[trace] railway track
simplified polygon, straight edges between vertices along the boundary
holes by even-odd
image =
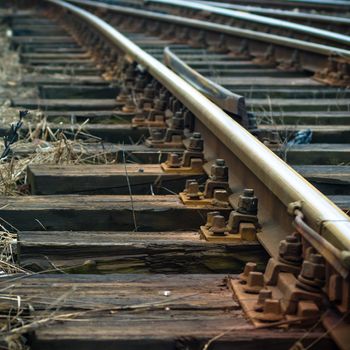
[[[281,10],[273,8],[263,8],[255,6],[240,5],[227,3],[203,2],[206,4],[217,6],[224,8],[253,13],[265,16],[268,16],[285,20],[302,24],[306,24],[311,26],[334,31],[345,34],[348,34],[348,27],[349,19],[348,13],[349,9],[345,7],[344,12],[341,12],[337,15],[334,14],[330,15],[306,12],[302,9],[297,11],[293,10]]]
[[[30,195],[0,197],[1,217],[9,260],[2,262],[18,273],[2,276],[2,341],[9,346],[19,346],[25,342],[32,348],[93,348],[97,346],[135,348],[230,348],[237,346],[255,349],[257,344],[274,348],[346,348],[348,343],[349,277],[349,219],[345,212],[349,211],[348,128],[347,77],[335,73],[347,68],[348,51],[274,36],[261,36],[236,29],[226,30],[218,25],[139,10],[86,3],[89,12],[62,1],[39,1],[36,5],[7,15],[13,48],[18,49],[25,72],[21,84],[37,88],[38,95],[31,98],[14,97],[11,101],[14,108],[40,109],[41,124],[32,143],[14,143],[11,148],[12,163],[39,154],[55,152],[50,162],[33,162],[28,166],[26,182]],[[295,131],[312,132],[313,143],[296,145]],[[334,202],[328,199],[282,161],[276,154],[283,157]],[[237,54],[230,54],[223,33],[229,36]],[[276,69],[277,58],[280,65],[289,63],[289,70]],[[72,164],[61,165],[63,152]],[[32,134],[30,125],[24,124],[22,131]],[[294,62],[285,60],[297,51]],[[160,62],[164,56],[171,71]],[[342,56],[333,58],[328,66],[330,53]],[[210,48],[209,40],[220,45]],[[273,38],[276,47],[266,44]]]
[[[307,0],[289,0],[285,1],[271,0],[266,0],[262,1],[256,0],[244,0],[240,1],[234,1],[235,4],[249,5],[263,8],[270,7],[286,10],[307,11],[314,13],[324,13],[328,14],[332,13],[343,14],[349,12],[349,5],[347,1],[343,1],[341,0],[337,1]],[[224,1],[227,3],[232,3],[232,1]],[[214,0],[213,2],[218,2]]]
[[[172,68],[195,85],[211,96],[206,87],[212,83],[221,85],[226,91],[222,92],[222,108],[233,115],[243,113],[229,106],[225,99],[239,101],[246,105],[245,110],[254,114],[259,124],[258,129],[251,131],[259,133],[262,140],[284,159],[304,174],[309,180],[326,194],[340,197],[332,198],[347,211],[348,192],[346,182],[338,183],[339,175],[347,176],[349,155],[348,142],[349,138],[347,117],[348,101],[348,90],[342,87],[319,83],[311,76],[321,70],[321,66],[310,67],[309,62],[300,62],[299,67],[291,67],[289,62],[278,61],[277,57],[282,53],[268,45],[257,54],[253,45],[245,52],[241,50],[247,42],[238,42],[238,53],[237,46],[228,47],[223,36],[212,36],[215,32],[206,29],[206,23],[202,22],[196,23],[195,29],[200,29],[199,34],[190,31],[192,23],[174,16],[170,17],[134,10],[129,10],[111,6],[109,10],[110,22],[119,23],[118,28],[147,51],[160,60],[166,59]],[[124,23],[119,13],[142,17],[147,14],[153,20],[163,21],[158,25],[151,24],[148,35],[129,19]],[[312,142],[305,144],[293,144],[293,133],[298,132],[312,132]],[[171,28],[176,36],[175,44],[165,36],[162,26],[175,26]],[[188,33],[184,33],[182,28],[176,28],[177,21],[189,27]],[[254,129],[256,121],[253,117],[247,121],[249,129]],[[184,35],[188,37],[189,45],[178,45]],[[169,52],[179,63],[176,68],[169,56]],[[155,43],[155,38],[164,38],[159,43]],[[192,75],[191,69],[202,76]],[[326,50],[323,57],[329,57]],[[341,56],[347,51],[340,51]],[[164,55],[165,46],[168,53]],[[299,48],[300,42],[294,47]],[[202,79],[208,79],[202,84]],[[273,52],[272,57],[268,55]],[[322,176],[317,177],[316,173]]]
[[[181,0],[148,0],[143,7],[152,11],[159,11],[186,17],[203,19],[207,21],[250,29],[257,31],[272,33],[324,44],[329,44],[333,46],[347,48],[350,42],[350,38],[347,34],[349,26],[347,18],[338,17],[326,18],[327,24],[333,23],[333,27],[328,30],[326,24],[315,25],[314,22],[319,23],[322,18],[308,14],[299,14],[300,19],[299,23],[295,23],[298,18],[276,18],[273,14],[267,15],[247,12],[221,6],[216,6],[201,2],[189,2]],[[312,23],[306,26],[307,21]]]

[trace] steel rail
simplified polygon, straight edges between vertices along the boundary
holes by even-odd
[[[165,47],[163,58],[165,64],[170,68],[178,75],[180,76],[218,106],[227,112],[234,114],[242,118],[242,125],[248,128],[247,112],[245,102],[245,98],[230,91],[200,74],[190,67],[173,52],[171,51],[170,47]]]
[[[345,259],[349,259],[349,255],[343,257],[341,252],[330,243],[321,236],[304,222],[304,214],[298,208],[294,212],[295,217],[294,220],[294,225],[299,233],[319,252],[320,252],[327,262],[335,268],[343,278],[347,278],[349,275],[349,270],[342,265],[347,265],[349,264],[348,260],[345,264],[338,263]]]
[[[285,18],[289,18],[299,20],[303,20],[315,22],[324,23],[327,25],[331,24],[338,25],[350,25],[350,18],[319,14],[310,13],[304,12],[297,12],[286,10],[273,9],[267,8],[263,8],[255,6],[249,5],[238,5],[229,3],[208,1],[196,0],[196,2],[204,4],[223,8],[236,10],[253,13],[280,17]]]
[[[313,43],[297,39],[285,37],[273,34],[266,33],[214,23],[172,15],[156,13],[150,11],[124,7],[123,6],[111,5],[89,0],[68,0],[69,2],[79,4],[85,6],[89,6],[129,16],[134,16],[154,21],[158,21],[170,24],[178,25],[184,27],[210,31],[216,33],[228,35],[239,38],[240,40],[245,39],[251,40],[266,44],[267,46],[274,45],[291,50],[288,55],[289,59],[293,55],[294,51],[298,50],[301,65],[310,70],[315,72],[319,70],[320,61],[323,69],[327,66],[329,57],[341,57],[350,62],[350,50],[347,50],[325,45]],[[318,55],[310,60],[310,54]]]
[[[207,5],[203,3],[190,2],[182,0],[145,0],[145,5],[152,4],[158,4],[201,11],[205,11],[214,14],[225,16],[232,19],[240,20],[252,23],[265,25],[269,27],[275,27],[279,29],[286,29],[286,30],[323,39],[330,41],[348,45],[350,44],[350,36],[345,35],[313,27],[278,19],[259,15],[240,11],[223,8],[216,6]]]
[[[235,0],[234,3],[254,4],[260,6],[275,6],[287,8],[294,7],[308,8],[314,9],[316,5],[319,8],[327,10],[339,10],[341,11],[346,10],[350,10],[350,5],[348,1],[338,0],[329,1],[327,0]],[[226,1],[230,3],[230,0],[226,0]]]
[[[284,0],[284,1],[294,4],[296,3],[301,4],[321,5],[342,6],[346,6],[349,7],[349,5],[348,1],[336,0],[331,1],[325,0]]]
[[[350,220],[348,216],[290,167],[230,117],[221,109],[194,88],[152,56],[146,53],[139,47],[106,22],[85,10],[61,0],[40,0],[57,5],[76,15],[90,25],[121,51],[142,66],[188,108],[208,129],[212,131],[229,150],[244,163],[247,168],[285,205],[286,210],[291,202],[301,201],[302,205],[302,210],[308,224],[315,229],[342,252],[342,265],[347,264],[350,251]]]

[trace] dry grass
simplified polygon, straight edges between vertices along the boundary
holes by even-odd
[[[114,161],[109,159],[105,153],[101,152],[94,154],[84,152],[86,146],[91,145],[91,143],[87,143],[75,138],[68,140],[63,132],[53,133],[47,125],[42,131],[40,123],[30,134],[28,138],[17,142],[13,147],[15,155],[8,160],[0,162],[0,195],[10,196],[27,194],[28,190],[26,186],[26,170],[29,164],[55,164],[59,165],[74,164],[89,164],[93,163],[100,164],[106,164]],[[16,150],[20,149],[25,155],[16,156]],[[37,134],[38,128],[42,137],[37,139],[35,136]]]
[[[28,98],[37,96],[37,91],[36,87],[30,88],[21,86],[21,82],[22,78],[26,71],[19,61],[19,57],[18,52],[11,49],[10,44],[10,37],[8,36],[9,32],[6,26],[2,24],[0,24],[0,95],[0,101],[16,97]]]
[[[29,193],[29,189],[26,183],[26,173],[28,165],[35,164],[64,164],[107,163],[111,162],[103,148],[93,154],[85,152],[86,148],[92,142],[96,144],[96,139],[85,132],[84,136],[89,140],[84,142],[77,136],[84,131],[85,122],[69,140],[62,131],[53,132],[40,111],[31,111],[24,121],[23,129],[27,129],[28,133],[24,134],[22,129],[19,140],[11,146],[12,152],[6,159],[0,160],[0,195],[7,196],[25,195]],[[28,348],[26,344],[24,335],[36,328],[61,319],[57,313],[60,305],[64,305],[65,296],[56,301],[53,309],[48,308],[47,312],[36,318],[28,314],[29,304],[22,300],[21,296],[12,294],[7,287],[0,289],[0,303],[3,307],[0,313],[0,349],[23,350]],[[21,79],[26,72],[20,64],[18,53],[10,49],[8,37],[6,35],[6,28],[0,24],[0,125],[6,128],[11,124],[18,122],[19,109],[11,107],[10,99],[14,97],[29,98],[36,98],[38,94],[36,88],[29,89],[21,85]],[[32,275],[32,272],[21,268],[17,263],[16,255],[17,235],[15,226],[9,231],[4,228],[0,219],[0,277],[16,274]],[[0,153],[5,146],[0,142]],[[65,314],[64,318],[69,318],[70,314]]]
[[[1,49],[0,54],[0,84],[3,85],[15,86],[22,77],[22,68],[19,62],[19,56],[17,52],[10,49],[10,45],[9,38],[8,34],[10,33],[6,26],[0,24],[0,45]]]
[[[15,259],[15,253],[13,250],[16,243],[16,234],[9,232],[3,228],[2,229],[4,230],[0,232],[0,276],[5,275],[21,272],[25,272],[21,268],[17,266]]]
[[[10,196],[27,194],[28,190],[25,185],[26,179],[26,169],[29,164],[72,164],[95,163],[108,163],[106,155],[100,153],[93,156],[91,154],[87,156],[81,150],[85,148],[85,143],[78,139],[78,133],[68,140],[63,133],[59,132],[54,133],[50,128],[40,111],[31,111],[29,115],[24,119],[23,127],[29,130],[28,135],[21,134],[19,140],[14,144],[13,149],[23,149],[27,148],[29,152],[25,152],[20,155],[15,152],[6,159],[0,161],[0,195]],[[20,62],[18,52],[11,49],[8,31],[5,25],[0,23],[0,124],[6,128],[18,121],[19,108],[12,108],[10,99],[14,97],[29,98],[38,97],[38,93],[36,88],[30,88],[21,86],[21,80],[24,74],[29,74]],[[79,129],[79,134],[85,129],[83,124]],[[0,152],[4,146],[0,144]]]

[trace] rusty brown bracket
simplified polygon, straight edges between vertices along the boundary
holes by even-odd
[[[177,74],[180,76],[223,110],[238,117],[240,122],[245,128],[249,128],[249,120],[244,97],[234,93],[217,84],[211,80],[203,76],[189,66],[183,61],[172,51],[170,47],[166,47],[164,50],[164,55],[163,57],[165,65],[172,69]]]
[[[278,256],[270,258],[264,273],[258,271],[255,262],[248,262],[239,278],[232,278],[229,283],[233,291],[247,315],[258,329],[267,325],[279,327],[293,324],[298,327],[314,325],[316,321],[320,320],[339,348],[344,350],[349,348],[349,308],[350,302],[349,285],[350,251],[337,248],[324,238],[321,234],[310,227],[304,214],[302,201],[293,201],[288,206],[288,213],[293,216],[293,224],[296,229],[291,235],[287,235],[279,244]]]
[[[324,238],[317,232],[310,227],[304,220],[304,215],[301,209],[301,202],[292,202],[288,207],[288,212],[294,216],[294,226],[301,235],[314,247],[335,270],[345,279],[349,277],[350,259],[350,252],[346,251],[341,251]]]

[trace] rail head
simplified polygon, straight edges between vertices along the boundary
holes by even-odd
[[[221,109],[156,59],[144,51],[110,25],[96,16],[83,9],[61,0],[41,0],[42,2],[55,4],[79,17],[91,26],[126,55],[142,66],[171,93],[185,105],[208,130],[218,137],[220,141],[233,155],[241,160],[245,165],[284,205],[286,211],[289,203],[299,201],[302,205],[302,209],[306,222],[335,246],[340,251],[350,251],[350,222],[349,217],[309,183],[247,131],[231,118]],[[347,257],[342,263],[348,262]]]
[[[256,6],[257,5],[262,7],[271,6],[275,6],[278,8],[302,8],[309,9],[313,10],[316,5],[318,9],[324,10],[349,11],[350,9],[350,3],[346,0],[299,0],[242,0],[237,0],[236,3],[242,3]]]
[[[190,2],[183,0],[145,0],[145,5],[154,4],[165,5],[180,8],[185,8],[197,11],[205,11],[212,14],[221,15],[232,19],[244,21],[248,23],[260,24],[280,29],[284,29],[293,32],[324,39],[332,42],[346,45],[350,45],[350,36],[326,30],[292,22],[285,20],[275,18],[242,11],[209,5],[204,3]]]
[[[225,111],[239,117],[242,125],[246,128],[249,128],[249,124],[245,101],[245,98],[230,91],[209,79],[203,76],[190,67],[173,52],[170,47],[165,47],[163,56],[165,65],[172,69],[177,74],[221,108]]]
[[[350,25],[350,18],[346,17],[341,17],[333,15],[316,14],[314,13],[296,11],[275,9],[273,8],[263,8],[258,6],[248,5],[239,5],[231,3],[216,2],[210,1],[200,0],[196,0],[197,2],[213,6],[236,10],[253,13],[266,15],[267,16],[275,16],[281,18],[288,18],[296,20],[311,20],[312,22],[323,23],[327,25],[331,24],[340,25]]]
[[[131,17],[141,18],[150,21],[157,21],[169,25],[173,25],[191,29],[211,32],[220,35],[231,36],[240,40],[246,40],[265,45],[266,49],[272,46],[280,47],[282,51],[275,52],[277,56],[283,56],[289,59],[297,52],[299,61],[303,68],[315,72],[317,72],[328,67],[330,61],[339,58],[343,62],[350,65],[350,50],[347,50],[325,45],[319,44],[297,39],[285,37],[278,35],[260,32],[231,26],[172,15],[114,5],[105,4],[90,0],[68,0],[69,2],[105,11],[109,14],[114,13],[121,15],[127,15]]]

